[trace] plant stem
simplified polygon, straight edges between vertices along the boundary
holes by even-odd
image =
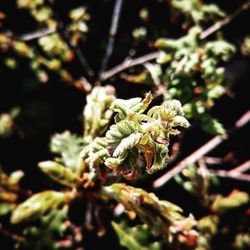
[[[227,16],[222,20],[216,23],[201,33],[199,38],[201,39],[199,40],[203,40],[205,39],[209,36],[218,31],[227,25],[232,21],[244,11],[250,8],[250,0],[239,7],[236,11],[231,14]]]
[[[158,52],[153,52],[142,56],[137,58],[131,59],[126,59],[120,64],[103,73],[101,76],[100,80],[103,81],[104,81],[125,70],[131,67],[132,67],[143,64],[146,62],[159,58],[160,52],[156,51]]]
[[[102,73],[106,70],[108,62],[113,53],[115,37],[117,33],[118,27],[121,11],[123,0],[116,0],[115,3],[112,18],[109,34],[108,44],[106,49],[106,53],[102,61],[100,71],[98,75],[99,80],[100,80]]]

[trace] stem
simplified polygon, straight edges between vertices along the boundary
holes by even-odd
[[[232,21],[244,11],[250,8],[250,0],[239,7],[236,11],[231,14],[227,16],[222,20],[216,23],[201,33],[199,38],[201,39],[199,40],[203,40],[205,39],[209,36],[223,28],[223,27],[227,25]]]
[[[210,168],[209,172],[220,177],[225,178],[229,178],[236,179],[242,181],[250,182],[250,175],[246,174],[242,174],[238,172],[236,172],[238,173],[224,170],[211,170]]]
[[[247,161],[240,165],[236,167],[229,171],[230,174],[240,173],[248,171],[250,168],[250,160],[247,160]]]
[[[108,44],[106,49],[106,53],[102,61],[100,70],[98,78],[100,79],[103,71],[104,72],[106,70],[108,62],[113,52],[114,46],[115,37],[117,33],[118,27],[121,11],[123,0],[116,0],[115,2],[112,19],[110,28],[109,35]]]
[[[101,76],[100,80],[103,81],[104,81],[125,70],[131,67],[132,67],[143,64],[146,62],[157,59],[159,57],[160,53],[160,52],[156,51],[158,52],[153,52],[142,56],[134,59],[126,59],[120,64],[103,73]]]

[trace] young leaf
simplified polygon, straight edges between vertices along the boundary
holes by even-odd
[[[17,249],[36,250],[43,250],[47,249],[54,250],[61,249],[60,245],[57,241],[62,238],[65,234],[67,229],[67,224],[63,222],[67,219],[68,207],[67,205],[60,209],[53,209],[46,215],[40,218],[39,219],[36,225],[27,227],[23,232],[25,239],[17,243]]]
[[[51,152],[58,154],[62,157],[56,157],[55,159],[56,161],[63,164],[66,167],[78,173],[82,172],[83,166],[82,160],[79,154],[82,150],[83,144],[82,138],[69,132],[70,131],[66,131],[60,134],[58,133],[52,136],[50,144],[50,148]]]
[[[115,98],[114,94],[115,90],[112,86],[108,86],[104,87],[95,87],[92,91],[87,97],[87,104],[84,109],[83,113],[84,119],[84,137],[85,143],[91,142],[91,138],[93,139],[98,136],[100,136],[105,132],[107,128],[113,113],[109,108],[111,104]]]
[[[72,198],[72,194],[70,193],[65,193],[54,191],[45,191],[34,195],[16,207],[12,214],[11,219],[11,223],[15,224],[20,223],[39,218],[52,209],[58,207],[64,203],[68,203]]]
[[[45,162],[40,162],[38,165],[42,171],[55,181],[63,185],[70,187],[76,187],[80,182],[80,177],[70,169],[65,167],[58,163],[53,161],[43,161]]]
[[[112,222],[112,225],[119,238],[120,244],[125,248],[129,250],[158,250],[162,249],[162,243],[158,241],[152,242],[149,239],[153,237],[149,234],[151,233],[149,227],[145,224],[139,225],[133,226],[135,227],[130,227],[124,222],[120,223]]]
[[[86,163],[93,167],[99,166],[100,162],[101,163],[108,157],[107,142],[106,138],[96,137],[98,138],[95,138],[93,142],[92,142],[82,150],[81,155],[85,162]]]
[[[192,216],[187,218],[185,218],[179,213],[183,210],[181,208],[169,202],[160,200],[152,193],[148,193],[142,189],[136,188],[126,185],[122,183],[117,183],[110,186],[103,187],[102,191],[103,191],[104,196],[114,199],[123,204],[126,210],[132,211],[139,216],[142,222],[148,225],[151,229],[153,235],[157,236],[162,235],[164,239],[168,242],[172,241],[173,237],[179,233],[178,227],[185,231],[188,236],[188,233],[196,223]]]

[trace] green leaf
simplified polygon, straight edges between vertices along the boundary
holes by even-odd
[[[141,164],[139,160],[138,159],[138,151],[136,148],[130,149],[132,150],[127,151],[127,153],[117,158],[114,158],[110,157],[105,160],[104,164],[113,171],[113,175],[121,175],[125,177],[126,179],[131,180],[138,178],[141,174]]]
[[[82,160],[79,154],[82,150],[83,146],[82,138],[75,135],[68,131],[58,134],[60,133],[58,133],[52,136],[50,144],[50,148],[51,152],[55,153],[60,155],[60,157],[56,157],[55,160],[76,172],[80,173],[83,169]]]
[[[147,173],[152,174],[159,170],[163,169],[166,165],[169,158],[168,153],[168,145],[161,144],[155,143],[154,144],[154,160],[152,165],[148,168],[147,169]]]
[[[118,235],[121,246],[129,250],[158,250],[162,249],[162,243],[158,241],[158,242],[153,239],[151,239],[152,237],[150,234],[150,229],[146,224],[138,225],[133,227],[129,227],[125,222],[120,223],[112,222],[112,225],[117,234]],[[156,242],[150,242],[154,240]]]
[[[233,209],[238,207],[243,206],[249,203],[250,199],[249,194],[245,192],[240,192],[242,191],[234,190],[229,196],[225,197],[221,196],[222,195],[217,195],[216,198],[211,207],[212,211],[217,212],[223,212],[227,210]]]
[[[21,242],[17,243],[17,249],[36,250],[44,250],[48,249],[53,250],[61,249],[60,245],[57,241],[62,238],[65,238],[65,235],[67,227],[65,223],[64,223],[67,218],[68,206],[64,206],[61,210],[56,209],[52,209],[46,216],[41,217],[35,226],[31,226],[26,228],[23,232],[23,236],[26,237]]]
[[[117,146],[114,151],[113,154],[114,157],[118,157],[125,153],[126,151],[131,149],[139,143],[141,138],[142,138],[143,133],[134,133],[132,134],[131,134],[127,137],[121,140],[121,142]]]
[[[45,162],[40,162],[38,165],[41,170],[51,178],[55,181],[63,185],[70,187],[75,187],[80,184],[80,177],[70,169],[65,167],[58,163],[53,161],[43,161]]]
[[[123,204],[126,210],[132,211],[139,216],[142,222],[148,225],[151,230],[153,235],[157,236],[162,235],[164,240],[168,242],[172,240],[176,232],[177,235],[178,230],[174,230],[175,226],[177,228],[182,224],[181,228],[187,232],[192,229],[195,224],[195,220],[191,217],[184,218],[180,213],[182,211],[181,208],[169,202],[159,200],[153,193],[149,193],[140,188],[136,188],[126,185],[122,183],[117,183],[110,186],[103,187],[102,190],[103,194],[108,198],[112,198]]]
[[[15,224],[20,223],[39,218],[52,209],[56,208],[65,203],[69,202],[72,198],[72,194],[70,193],[65,193],[53,191],[45,191],[34,195],[16,207],[12,214],[11,219],[11,223]]]
[[[182,116],[177,115],[177,116],[174,117],[172,123],[172,125],[173,127],[178,126],[185,128],[189,127],[190,125],[186,118],[185,118]]]
[[[87,104],[84,109],[83,113],[84,119],[84,138],[85,144],[87,144],[96,137],[101,136],[105,132],[107,128],[113,113],[110,107],[111,103],[116,99],[114,95],[115,89],[111,86],[106,86],[104,87],[97,87],[93,88],[92,92],[87,96]]]
[[[82,150],[81,155],[81,156],[85,162],[86,163],[93,167],[99,166],[99,164],[103,162],[108,156],[107,144],[107,140],[105,137],[101,138],[102,137],[98,137],[96,138],[95,138],[93,142],[92,142]]]
[[[106,134],[106,136],[108,144],[108,149],[111,156],[114,156],[114,153],[117,148],[120,145],[118,149],[115,155],[119,155],[123,152],[121,152],[122,149],[126,149],[126,147],[131,148],[133,145],[133,143],[137,142],[139,137],[139,133],[138,135],[137,130],[138,125],[134,122],[133,121],[123,120],[116,124],[112,125]],[[124,140],[127,136],[129,138],[129,136],[133,134],[134,133],[137,135],[132,136],[130,141],[129,139],[124,141],[124,145],[121,145],[123,138]]]
[[[202,118],[202,124],[201,122],[202,127],[205,131],[209,133],[214,134],[224,135],[226,131],[225,130],[223,126],[218,120],[213,118],[209,115],[204,115]]]
[[[7,214],[13,210],[16,206],[15,204],[7,203],[5,203],[0,200],[0,216],[3,216]]]
[[[120,99],[116,99],[112,104],[110,108],[112,110],[117,113],[115,117],[115,121],[116,123],[119,122],[124,119],[130,114],[134,113],[138,113],[140,114],[144,112],[148,107],[152,100],[152,96],[149,92],[142,101],[142,98],[134,98],[127,100]]]

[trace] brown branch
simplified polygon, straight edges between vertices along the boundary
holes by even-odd
[[[250,182],[250,175],[246,174],[242,174],[238,172],[236,172],[238,173],[229,171],[218,169],[220,170],[212,170],[210,169],[209,171],[210,173],[223,178],[229,178],[236,179],[242,181]]]
[[[247,160],[247,161],[240,165],[230,170],[229,173],[240,173],[248,171],[250,168],[250,160]]]
[[[201,41],[205,39],[209,36],[218,31],[227,25],[231,22],[244,11],[250,8],[250,0],[239,7],[236,11],[231,14],[227,16],[222,20],[216,23],[201,33],[199,37]]]
[[[46,28],[36,31],[32,32],[17,36],[16,40],[27,41],[25,42],[30,41],[37,39],[38,39],[45,36],[56,33],[58,31],[55,29]]]
[[[206,164],[217,165],[215,164],[220,164],[224,161],[223,160],[222,158],[212,157],[203,157],[203,161],[204,160]]]
[[[100,81],[100,79],[102,74],[106,69],[108,62],[113,52],[115,37],[117,33],[118,27],[121,11],[123,0],[116,0],[115,2],[112,19],[110,28],[109,35],[108,44],[106,49],[106,53],[101,64],[101,66],[100,71],[98,77]]]
[[[190,155],[184,159],[172,169],[164,174],[153,182],[153,187],[155,188],[159,188],[165,184],[176,175],[180,173],[187,165],[192,164],[199,160],[202,157],[211,151],[216,147],[219,145],[228,138],[228,135],[240,128],[242,127],[250,121],[250,111],[248,111],[236,121],[235,126],[230,130],[229,130],[228,134],[224,136],[220,135],[216,136],[209,141]]]
[[[131,59],[132,58],[126,59],[120,64],[103,73],[101,76],[100,80],[103,81],[104,81],[129,68],[132,67],[143,64],[149,61],[157,59],[159,57],[160,53],[158,50],[157,52],[153,52],[142,56],[137,58]]]

